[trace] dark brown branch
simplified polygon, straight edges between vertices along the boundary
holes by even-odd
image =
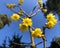
[[[24,44],[20,44],[13,42],[14,44],[22,46],[31,46],[31,44],[29,43]]]
[[[42,37],[44,43],[42,44],[44,44],[44,48],[46,48],[46,41],[45,32],[46,28],[47,27],[43,26],[43,31],[44,37]]]
[[[43,34],[45,35],[46,26],[43,26]]]
[[[35,45],[36,46],[40,44],[44,42],[40,42]]]

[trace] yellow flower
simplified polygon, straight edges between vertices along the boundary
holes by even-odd
[[[9,9],[14,8],[16,7],[16,4],[7,4],[7,6],[6,4],[7,8],[11,8]]]
[[[47,18],[48,22],[46,23],[46,27],[51,28],[53,28],[56,23],[57,25],[57,20],[55,19],[55,15],[54,15],[51,13],[47,15]]]
[[[55,24],[57,24],[57,20],[55,19],[50,20]]]
[[[33,30],[32,33],[32,37],[37,38],[37,36]]]
[[[41,5],[42,4],[42,0],[38,0],[38,4]]]
[[[22,23],[20,25],[19,23],[20,29],[23,33],[24,32],[28,30],[28,26]]]
[[[13,14],[11,17],[12,20],[16,21],[20,19],[20,16],[17,14]]]
[[[33,32],[32,30],[32,37],[36,38],[40,38],[44,35],[43,34],[40,28],[36,28]]]
[[[23,11],[21,10],[18,12],[20,15],[21,17],[23,15]]]
[[[48,21],[54,19],[55,19],[55,15],[54,15],[51,13],[47,15],[47,19]]]
[[[47,11],[47,9],[42,9],[43,13],[46,13]]]
[[[27,25],[28,26],[32,26],[32,20],[29,18],[24,18],[23,20],[23,24]]]
[[[25,1],[23,0],[19,0],[18,4],[21,5],[23,5],[21,4]]]
[[[53,28],[55,24],[54,25],[53,21],[49,21],[46,23],[46,27],[51,28]]]

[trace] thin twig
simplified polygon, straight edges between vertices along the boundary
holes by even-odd
[[[44,43],[44,48],[46,48],[46,37],[43,37],[43,43],[44,41],[43,45]]]
[[[34,41],[34,38],[32,36],[32,31],[31,33],[32,29],[33,28],[29,27],[30,34],[31,44],[33,48],[36,48]]]
[[[30,16],[36,8],[38,4],[38,2],[33,8],[30,13]]]
[[[20,44],[13,42],[14,44],[24,46],[31,46],[31,44],[29,43],[24,44]]]
[[[12,9],[10,9],[11,11],[18,14],[19,16],[20,14]]]
[[[31,27],[29,27],[30,36],[31,42],[32,44],[32,38],[31,33],[32,35],[31,31]]]
[[[44,37],[42,38],[44,43],[44,48],[46,48],[46,40],[45,33],[46,27],[44,25],[43,29],[44,33]]]
[[[46,26],[43,26],[43,34],[45,35]]]
[[[35,16],[40,10],[39,8],[35,13],[31,15],[31,17]]]
[[[21,15],[19,13],[12,9],[10,9],[11,11],[19,15]],[[22,15],[22,16],[26,17],[23,15]]]
[[[29,17],[31,16],[29,15],[23,10],[21,6],[18,6],[20,10],[22,10],[25,15]]]
[[[38,8],[38,9],[35,13],[31,15],[31,17],[35,16],[43,7],[41,6],[39,7]]]
[[[18,8],[23,11],[23,12],[26,16],[30,17],[31,16],[27,14],[22,8],[22,7],[17,5],[16,7],[20,7]],[[19,16],[20,14],[12,9],[10,9],[11,11],[18,14]]]
[[[35,45],[36,46],[40,44],[44,42],[40,42]]]

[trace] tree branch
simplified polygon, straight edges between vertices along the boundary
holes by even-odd
[[[22,46],[31,46],[31,44],[29,43],[24,44],[20,44],[13,42],[14,44]]]
[[[40,10],[39,8],[35,13],[31,15],[31,17],[35,16]]]
[[[33,28],[29,27],[30,35],[31,40],[31,44],[32,48],[36,48],[34,41],[34,38],[32,36],[32,31],[31,33],[32,29]]]
[[[46,27],[44,25],[43,27],[43,31],[44,37],[42,37],[44,44],[44,48],[46,48],[46,42],[45,31]]]
[[[43,37],[44,47],[45,48],[46,48],[46,37]]]
[[[38,2],[33,8],[30,13],[30,16],[36,8],[38,4]]]
[[[10,9],[11,11],[18,14],[19,16],[20,14],[12,9]]]
[[[36,46],[40,44],[44,42],[40,42],[35,45]]]
[[[23,11],[23,12],[26,16],[30,17],[30,15],[29,15],[23,10],[21,6],[18,5],[19,9]]]

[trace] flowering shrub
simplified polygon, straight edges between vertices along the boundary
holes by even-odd
[[[31,25],[33,25],[32,17],[33,17],[41,10],[45,15],[48,11],[48,10],[45,6],[44,8],[43,1],[42,0],[38,0],[37,4],[33,9],[32,10],[30,14],[27,14],[22,8],[23,7],[21,7],[24,1],[25,0],[19,0],[18,3],[18,5],[14,4],[7,4],[6,7],[15,13],[12,14],[11,17],[11,19],[14,21],[22,20],[21,21],[19,25],[19,30],[20,28],[21,32],[25,32],[29,30],[31,38],[31,43],[28,45],[33,47],[31,48],[36,48],[37,45],[35,43],[34,39],[38,38],[42,38],[44,44],[44,48],[46,48],[46,40],[47,40],[45,35],[45,31],[46,27],[48,29],[54,28],[54,27],[57,23],[57,19],[56,19],[54,14],[52,12],[48,12],[50,13],[46,15],[46,20],[48,21],[44,24],[46,25],[43,25],[43,30],[40,29],[42,28],[35,28]],[[21,10],[19,12],[15,12],[16,11],[12,10],[17,7],[21,8],[19,9]],[[33,11],[35,11],[37,5],[38,5],[39,6],[37,11],[33,13]],[[0,21],[0,28],[2,24],[2,27],[4,25],[3,22]],[[25,13],[25,17],[24,15]],[[40,43],[36,43],[38,44]],[[26,43],[25,45],[27,45]],[[23,16],[23,17],[22,18],[22,16]],[[24,44],[23,43],[23,45],[24,45]]]

